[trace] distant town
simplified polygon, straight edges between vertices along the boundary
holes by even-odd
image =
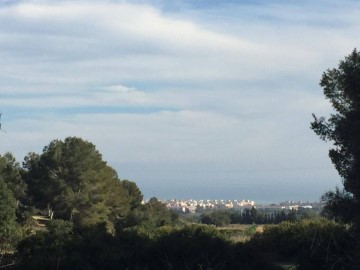
[[[202,212],[208,210],[240,210],[253,207],[257,209],[270,210],[276,211],[287,210],[311,209],[320,209],[324,207],[324,203],[320,202],[286,201],[278,203],[264,204],[258,204],[252,200],[204,200],[182,199],[172,199],[168,200],[159,200],[165,204],[167,208],[178,212],[187,213],[193,213]]]

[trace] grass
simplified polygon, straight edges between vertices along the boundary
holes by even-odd
[[[255,225],[235,224],[231,224],[226,226],[221,227],[217,227],[218,230],[228,237],[229,240],[235,243],[239,243],[239,242],[243,243],[248,241],[254,236],[256,232],[263,232],[263,225]]]

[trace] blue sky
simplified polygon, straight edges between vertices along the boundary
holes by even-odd
[[[68,136],[78,136],[94,143],[108,163],[117,170],[120,178],[133,180],[138,184],[146,197],[155,196],[162,198],[220,198],[251,199],[259,201],[316,200],[326,191],[342,184],[327,155],[330,145],[319,140],[309,127],[312,113],[328,115],[331,109],[318,84],[322,73],[328,68],[336,67],[338,62],[358,46],[360,25],[359,4],[355,1],[234,1],[44,1],[0,1],[0,109],[3,113],[2,124],[7,133],[1,133],[0,153],[11,151],[20,162],[29,151],[39,152],[53,139],[63,139]]]

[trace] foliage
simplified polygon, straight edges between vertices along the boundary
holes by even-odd
[[[16,201],[11,190],[9,189],[7,185],[3,180],[0,175],[0,255],[3,250],[11,246],[13,242],[14,235],[16,230],[16,217],[15,213],[16,209]]]
[[[17,217],[19,201],[20,199],[24,199],[26,186],[25,185],[21,178],[19,165],[11,153],[7,153],[0,157],[0,268],[12,265],[13,261],[13,255],[17,242],[20,238],[22,229],[17,223]]]
[[[128,192],[121,185],[115,170],[108,166],[93,144],[76,137],[69,137],[62,141],[58,140],[52,141],[49,145],[45,147],[41,155],[30,153],[25,159],[24,166],[25,170],[23,176],[29,188],[29,194],[32,198],[35,206],[41,209],[47,208],[51,208],[54,212],[55,217],[75,222],[76,224],[87,225],[105,222],[111,227],[118,220],[124,217],[128,213],[130,206],[130,200]]]
[[[3,180],[7,185],[7,186],[12,192],[15,198],[18,200],[24,199],[26,196],[26,185],[22,179],[21,175],[21,171],[20,164],[15,160],[14,156],[10,153],[5,153],[2,157],[0,154],[0,173],[3,178]]]
[[[353,213],[354,209],[356,209],[357,205],[353,198],[352,194],[344,190],[340,190],[338,187],[333,191],[329,191],[322,196],[323,200],[327,202],[323,210],[322,215],[330,219],[334,219],[338,221],[342,221],[347,223],[353,221],[354,218]]]
[[[140,205],[134,209],[127,215],[125,219],[121,220],[117,223],[117,231],[119,232],[125,229],[129,231],[130,229],[145,237],[153,238],[158,236],[159,232],[158,228],[163,227],[169,225],[174,225],[178,220],[178,214],[172,211],[169,211],[165,205],[156,198],[152,197],[147,203]]]
[[[210,212],[204,213],[200,216],[200,220],[202,224],[211,224],[217,226],[224,226],[228,224],[277,224],[283,221],[295,221],[299,219],[306,218],[315,218],[317,215],[310,209],[305,210],[305,209],[297,211],[298,210],[279,210],[265,211],[261,209],[259,210],[254,207],[250,208],[246,208],[241,210],[223,211],[225,210],[217,210]]]
[[[201,222],[204,224],[212,224],[216,226],[224,226],[229,224],[231,220],[230,217],[229,213],[224,211],[215,211],[208,214],[203,214],[201,217]]]
[[[17,269],[38,270],[47,269],[45,270],[82,269],[112,270],[119,269],[146,269],[150,270],[175,269],[215,269],[219,270],[244,269],[276,269],[262,259],[260,255],[244,246],[231,244],[216,230],[208,226],[189,226],[178,229],[173,228],[156,239],[151,239],[142,236],[133,231],[122,231],[114,236],[108,233],[105,224],[98,224],[86,227],[75,227],[70,230],[67,223],[56,223],[51,231],[40,233],[24,240],[19,247]]]
[[[336,169],[342,178],[344,186],[344,191],[329,192],[322,197],[327,203],[327,210],[340,219],[347,221],[351,220],[360,225],[360,53],[356,49],[339,64],[338,68],[330,69],[323,73],[320,84],[323,88],[325,97],[330,101],[335,112],[327,121],[324,117],[318,118],[314,115],[314,120],[311,124],[311,127],[320,138],[324,140],[333,142],[334,146],[329,152],[329,156]]]
[[[302,220],[298,222],[284,222],[277,225],[268,225],[262,234],[257,234],[250,242],[251,245],[255,245],[256,248],[265,252],[276,253],[284,260],[293,259],[300,269],[354,269],[354,263],[356,251],[356,246],[357,242],[352,233],[344,226],[325,219],[319,219],[317,220]]]
[[[263,256],[254,250],[242,244],[234,244],[227,240],[223,233],[212,227],[204,225],[189,225],[181,228],[174,229],[169,233],[163,235],[152,243],[148,252],[151,259],[146,266],[150,269],[215,269],[219,270],[244,269],[276,269],[271,262],[266,261]]]
[[[314,209],[306,208],[299,208],[296,213],[296,220],[304,219],[311,220],[316,219],[320,217],[321,212],[319,209],[318,212],[313,210]]]
[[[72,239],[72,223],[61,220],[52,220],[48,226],[48,231],[40,231],[33,235],[22,240],[19,244],[17,251],[17,257],[18,269],[57,269],[66,252],[67,245]]]
[[[168,235],[164,236],[158,240],[153,257],[157,258],[153,263],[152,269],[228,269],[226,266],[227,262],[230,262],[229,254],[227,254],[229,245],[222,237],[220,233],[216,230],[207,226],[190,226],[179,230],[175,230]]]
[[[126,190],[130,198],[130,206],[131,210],[132,210],[140,206],[143,200],[143,196],[140,190],[134,182],[127,180],[122,180],[120,184],[123,189]]]

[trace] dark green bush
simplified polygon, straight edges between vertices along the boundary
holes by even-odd
[[[255,245],[258,249],[278,254],[285,261],[289,259],[295,261],[299,265],[299,269],[354,269],[354,262],[356,259],[357,247],[357,242],[352,233],[345,225],[340,224],[324,219],[316,220],[303,220],[295,223],[285,222],[275,225],[271,225],[267,226],[262,234],[257,234],[251,241],[250,245]]]

